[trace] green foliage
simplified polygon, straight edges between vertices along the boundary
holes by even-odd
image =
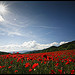
[[[67,50],[74,49],[75,49],[75,44],[70,44],[69,46],[68,44]]]

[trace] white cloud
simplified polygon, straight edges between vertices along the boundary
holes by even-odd
[[[63,41],[58,44],[61,45],[69,42],[65,42]]]
[[[23,36],[17,29],[13,30],[12,28],[11,30],[8,28],[0,28],[0,30],[1,32],[2,30],[2,34],[0,31],[0,34],[0,35],[4,35],[7,34],[8,36],[12,36],[16,35],[19,36]]]
[[[8,45],[0,46],[0,51],[10,52],[15,51],[30,50],[32,51],[33,50],[39,50],[47,48],[51,46],[55,46],[60,45],[65,43],[67,42],[62,42],[64,43],[60,42],[60,43],[55,42],[48,44],[42,44],[38,43],[34,40],[32,41],[24,42],[24,43],[19,45],[17,44],[12,44]]]
[[[18,32],[8,32],[8,35],[15,35],[22,36],[22,34]]]
[[[0,14],[0,22],[3,22],[4,20],[4,19]]]
[[[45,28],[56,29],[59,27],[55,27],[43,26],[31,26],[34,27]]]

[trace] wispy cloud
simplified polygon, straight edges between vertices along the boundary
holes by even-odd
[[[13,21],[8,21],[8,19],[7,18],[3,18],[0,14],[0,32],[1,34],[0,35],[2,35],[1,31],[2,32],[8,35],[9,36],[15,36],[13,35],[22,36],[28,37],[27,36],[29,37],[31,35],[33,38],[34,35],[32,35],[30,34],[32,33],[26,32],[24,35],[23,32],[21,31],[23,27],[25,29],[27,29],[25,28],[31,25],[32,25],[33,21],[28,20],[28,19],[24,21],[21,20],[21,21],[18,20],[14,17]],[[13,14],[12,14],[13,16],[15,15]],[[26,34],[27,34],[27,35],[26,36]]]
[[[57,29],[59,27],[55,27],[45,26],[31,26],[34,27],[45,28],[53,29]]]
[[[10,22],[11,21],[8,21],[5,19],[0,15],[0,23],[1,21],[0,26],[0,35],[3,35],[4,33],[8,35],[15,35],[22,36],[21,32],[20,31],[21,28],[24,27],[24,26]],[[2,32],[2,33],[1,34],[1,32]]]
[[[4,20],[4,19],[0,14],[0,22],[3,22]]]
[[[8,45],[0,46],[0,51],[10,52],[15,51],[19,51],[26,50],[30,51],[35,50],[39,50],[47,48],[52,46],[56,46],[61,45],[65,43],[69,43],[67,42],[62,42],[64,43],[60,42],[60,43],[55,42],[48,44],[42,44],[38,43],[34,40],[32,41],[25,42],[19,45],[17,44],[12,44]]]

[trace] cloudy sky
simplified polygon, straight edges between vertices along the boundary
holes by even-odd
[[[75,40],[75,33],[74,35],[75,27],[75,1],[0,1],[0,51],[6,51],[6,52],[26,50],[35,50],[47,48],[54,45],[57,46],[61,45],[62,44],[67,43],[67,42]]]

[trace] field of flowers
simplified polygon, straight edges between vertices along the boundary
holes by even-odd
[[[61,51],[57,51],[53,52],[41,53],[27,54],[19,54],[17,51],[17,54],[0,55],[0,74],[75,74],[75,50],[65,50]]]

